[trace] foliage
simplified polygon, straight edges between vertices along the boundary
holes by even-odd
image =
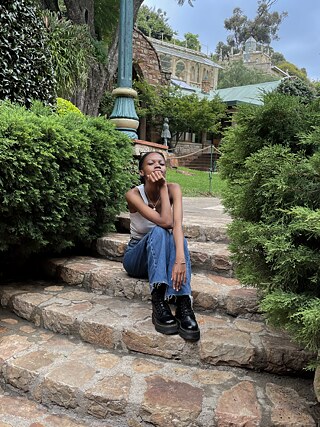
[[[57,82],[57,91],[59,96],[68,98],[80,87],[85,87],[88,75],[89,65],[93,60],[94,50],[90,35],[87,26],[83,25],[76,25],[64,18],[59,18],[58,15],[52,12],[46,12],[45,17],[47,23],[48,33],[48,45],[50,49],[53,60],[53,65]]]
[[[307,294],[298,295],[294,293],[290,292],[275,291],[266,296],[261,305],[262,310],[267,313],[267,318],[270,324],[274,326],[282,325],[298,342],[305,345],[308,350],[315,351],[320,348],[320,298],[314,298]]]
[[[225,116],[225,105],[217,98],[210,100],[205,98],[201,99],[195,95],[184,95],[179,88],[171,86],[166,87],[160,86],[153,86],[144,81],[134,83],[138,92],[140,104],[137,109],[139,117],[147,117],[149,123],[160,130],[165,116],[169,119],[170,128],[171,134],[179,140],[182,133],[192,130],[196,133],[198,132],[207,131],[218,133],[220,129],[221,118]]]
[[[45,27],[37,10],[29,0],[13,0],[0,5],[0,27],[1,63],[0,78],[1,82],[0,91],[0,99],[5,99],[25,105],[28,107],[32,104],[32,99],[38,99],[48,104],[54,104],[54,77],[51,62],[51,56],[47,46],[47,41]]]
[[[168,19],[165,11],[159,8],[156,10],[154,6],[154,8],[150,8],[144,4],[139,10],[137,20],[137,25],[140,30],[146,35],[158,39],[163,39],[167,41],[171,39],[175,33],[174,32],[168,23]]]
[[[193,197],[214,196],[221,197],[224,192],[226,187],[226,183],[220,177],[219,173],[214,173],[212,177],[211,194],[210,191],[210,186],[209,173],[205,171],[201,171],[189,169],[186,167],[180,167],[177,169],[172,169],[168,168],[166,177],[169,182],[173,182],[178,183],[181,187],[183,195],[187,197]]]
[[[227,44],[223,46],[228,47],[228,52],[233,46],[238,52],[241,47],[243,47],[246,40],[252,35],[258,43],[266,44],[269,45],[272,40],[277,40],[279,27],[283,20],[287,15],[286,11],[281,13],[275,11],[270,13],[270,9],[276,0],[259,0],[256,15],[253,20],[248,19],[248,18],[239,7],[235,8],[231,17],[225,20],[224,25],[226,29],[231,33],[227,39]],[[216,51],[219,54],[222,45],[218,43]]]
[[[300,69],[294,64],[287,61],[282,61],[277,64],[278,67],[287,72],[291,76],[295,76],[302,80],[307,81],[308,81],[306,70],[302,68],[303,69]]]
[[[286,62],[286,60],[283,54],[282,53],[273,51],[271,54],[271,60],[273,65],[279,66],[280,63]]]
[[[131,177],[128,168],[132,154],[131,143],[127,137],[115,130],[111,123],[102,118],[91,118],[77,114],[68,114],[61,116],[51,113],[48,109],[41,115],[10,104],[3,103],[0,107],[0,244],[1,258],[12,256],[17,257],[48,251],[58,252],[79,243],[90,241],[112,227],[116,215],[124,206],[123,194],[130,186]]]
[[[294,78],[292,79],[286,79],[281,82],[277,88],[277,91],[284,94],[292,96],[298,96],[303,103],[308,103],[315,98],[316,92],[314,88],[311,84],[309,84],[302,80],[298,78]]]
[[[82,115],[82,112],[73,104],[69,101],[62,98],[57,98],[57,113],[60,115],[65,115],[71,113],[78,114]]]
[[[103,46],[110,46],[118,25],[120,5],[120,0],[94,0],[94,20],[97,39],[103,41]]]
[[[201,44],[199,40],[199,35],[188,32],[184,34],[184,40],[182,40],[174,39],[174,43],[179,46],[183,46],[193,50],[200,51],[201,49]]]
[[[284,307],[283,319],[278,316],[279,324],[294,332],[294,336],[311,348],[319,345],[319,336],[314,327],[320,321],[315,316],[315,308],[319,307],[320,289],[320,137],[320,104],[318,99],[307,104],[302,102],[300,97],[290,96],[275,92],[264,96],[264,105],[260,107],[243,106],[237,115],[237,126],[228,131],[221,147],[222,155],[219,165],[219,171],[229,184],[224,199],[224,204],[234,219],[230,227],[231,246],[237,274],[242,283],[255,285],[264,291],[267,299],[264,308],[271,319],[278,315],[281,305],[276,302],[279,294],[296,295],[299,301],[307,297],[308,304],[292,306],[293,312],[286,313]]]
[[[279,79],[278,77],[265,73],[259,71],[251,68],[246,67],[242,61],[235,61],[230,63],[225,69],[219,71],[218,89],[253,84],[261,83],[266,82],[275,81]]]

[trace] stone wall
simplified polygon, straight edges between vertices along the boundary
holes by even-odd
[[[133,66],[136,72],[139,76],[144,78],[149,84],[156,85],[160,84],[162,85],[169,84],[171,75],[170,73],[166,73],[162,71],[160,61],[158,55],[153,46],[148,40],[146,36],[139,30],[135,27],[133,34]]]

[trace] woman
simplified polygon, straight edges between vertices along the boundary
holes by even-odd
[[[166,165],[164,156],[157,152],[144,153],[139,162],[139,172],[142,184],[128,191],[126,197],[130,214],[130,226],[131,238],[125,253],[123,263],[125,269],[130,276],[149,279],[153,307],[152,320],[157,331],[164,334],[177,334],[186,340],[197,341],[200,337],[200,331],[192,309],[190,279],[191,281],[191,271],[190,258],[186,240],[183,235],[182,222],[182,197],[180,185],[166,182]],[[177,306],[175,315],[173,317],[168,301],[174,297]]]

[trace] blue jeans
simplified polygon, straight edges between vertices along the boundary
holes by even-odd
[[[163,283],[167,284],[165,298],[168,299],[173,296],[186,295],[191,295],[191,268],[190,257],[186,239],[184,239],[184,249],[186,264],[186,281],[178,292],[173,289],[171,277],[173,266],[175,261],[176,253],[174,240],[172,232],[158,226],[156,226],[140,240],[131,239],[124,254],[123,265],[128,274],[133,277],[140,278],[149,278],[151,292],[156,284]]]

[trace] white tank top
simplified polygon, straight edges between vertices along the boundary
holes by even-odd
[[[156,224],[148,220],[142,216],[139,212],[134,212],[136,213],[130,213],[130,230],[131,238],[138,240],[141,240]],[[142,184],[136,187],[138,190],[144,202],[144,203],[148,205],[148,201],[144,188],[144,184]]]

